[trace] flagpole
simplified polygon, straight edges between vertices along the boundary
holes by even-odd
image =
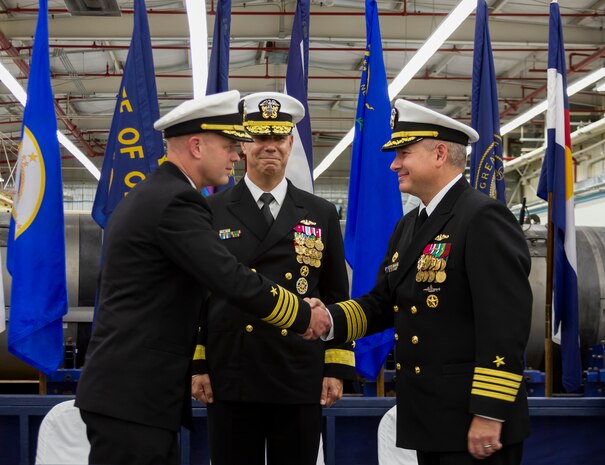
[[[378,375],[376,382],[376,393],[377,397],[385,397],[385,391],[384,370],[384,364]]]
[[[545,344],[544,348],[545,366],[545,397],[552,397],[553,378],[552,339],[552,310],[553,288],[553,272],[554,232],[554,226],[552,220],[552,213],[553,191],[548,193],[547,253],[546,254],[547,261],[546,284],[545,315]]]

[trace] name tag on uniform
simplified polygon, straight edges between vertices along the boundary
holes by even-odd
[[[241,236],[241,230],[237,230],[225,229],[221,229],[223,230],[219,230],[219,239],[224,240],[235,238],[237,238]]]

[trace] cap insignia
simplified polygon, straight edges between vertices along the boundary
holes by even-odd
[[[391,130],[394,129],[396,121],[397,121],[398,117],[398,113],[396,109],[397,108],[393,108],[391,112],[390,125]]]
[[[263,119],[277,119],[281,105],[277,100],[273,99],[265,99],[259,103],[259,109]]]

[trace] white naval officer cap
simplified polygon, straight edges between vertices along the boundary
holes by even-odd
[[[241,94],[236,90],[232,90],[189,100],[182,103],[154,123],[154,128],[159,131],[164,131],[164,137],[167,138],[204,132],[214,132],[229,138],[242,141],[251,141],[250,137],[245,133],[242,123],[242,117],[238,107]]]
[[[422,106],[403,99],[396,99],[391,114],[391,128],[392,132],[391,139],[382,147],[381,151],[389,151],[415,143],[427,138],[435,139],[457,143],[465,146],[478,140],[480,135],[472,128],[454,119]]]
[[[300,121],[305,115],[304,105],[295,98],[284,93],[272,92],[260,92],[251,94],[243,98],[241,104],[243,116],[243,125],[247,132],[252,135],[290,135],[296,123]]]

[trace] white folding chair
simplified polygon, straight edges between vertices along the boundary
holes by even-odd
[[[55,405],[43,419],[39,431],[35,465],[81,465],[88,464],[88,459],[90,448],[86,433],[86,426],[81,417],[79,409],[74,406],[74,400],[70,400]]]
[[[379,423],[378,432],[378,461],[379,465],[418,465],[416,451],[407,449],[400,448],[396,446],[396,407],[392,407],[389,411],[387,411]]]

